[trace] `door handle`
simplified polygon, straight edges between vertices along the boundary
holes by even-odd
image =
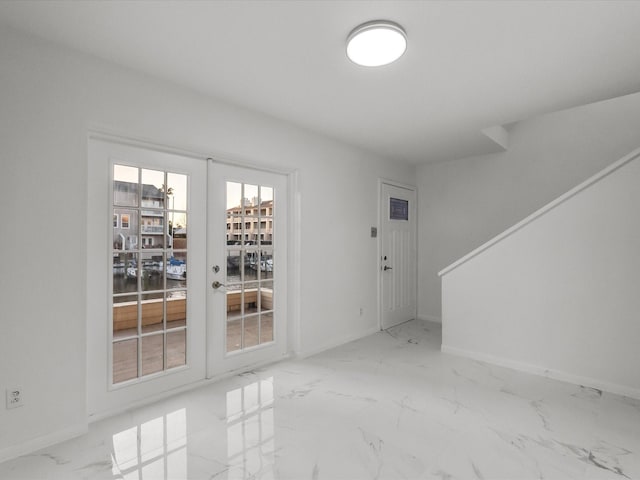
[[[392,267],[387,266],[385,265],[383,269],[384,271],[391,270],[392,270]]]
[[[211,288],[217,289],[221,287],[225,287],[225,285],[216,280],[216,281],[213,282],[211,286],[213,287]]]

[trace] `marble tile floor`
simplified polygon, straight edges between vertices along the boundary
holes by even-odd
[[[286,361],[255,371],[249,372],[91,425],[88,435],[0,464],[0,479],[327,479],[640,479],[640,401],[443,354],[439,350],[441,332],[438,324],[413,321],[306,359]]]

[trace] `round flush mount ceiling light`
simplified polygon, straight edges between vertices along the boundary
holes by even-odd
[[[401,57],[405,52],[407,45],[406,33],[401,26],[393,22],[382,20],[378,20],[365,23],[355,28],[349,35],[347,39],[347,55],[350,60],[358,65],[371,67],[387,65]]]

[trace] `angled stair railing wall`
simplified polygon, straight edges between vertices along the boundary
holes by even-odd
[[[640,148],[613,164],[441,271],[443,316],[442,351],[633,397],[640,398],[640,259]]]

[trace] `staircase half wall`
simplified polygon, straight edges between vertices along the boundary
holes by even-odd
[[[440,272],[442,282],[443,326],[442,351],[633,397],[640,398],[640,149],[633,152]]]

